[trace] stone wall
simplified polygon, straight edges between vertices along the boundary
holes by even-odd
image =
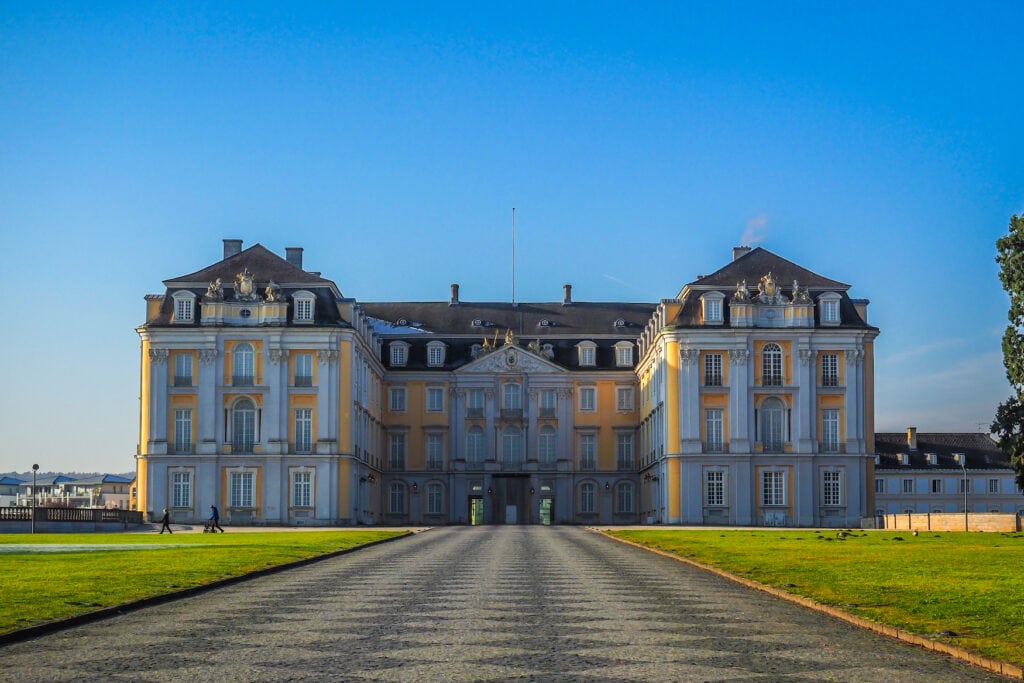
[[[965,513],[901,513],[899,514],[887,514],[882,517],[884,524],[883,528],[888,530],[925,531],[965,531]],[[1003,532],[1020,532],[1022,527],[1021,516],[1011,513],[967,513],[967,525],[968,531]]]

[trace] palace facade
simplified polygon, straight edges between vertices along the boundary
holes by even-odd
[[[167,506],[176,522],[200,521],[215,504],[229,523],[288,525],[538,523],[614,524],[629,523],[850,526],[873,514],[873,342],[879,331],[867,323],[867,301],[849,298],[848,285],[818,275],[764,249],[734,248],[731,263],[684,286],[676,297],[655,303],[578,302],[565,284],[560,302],[483,303],[463,301],[455,284],[448,301],[369,303],[345,297],[334,282],[302,268],[302,248],[288,248],[284,259],[258,244],[243,250],[241,240],[224,240],[224,259],[197,272],[164,281],[165,293],[147,296],[146,322],[141,327],[141,405],[137,479],[139,509],[154,515]]]

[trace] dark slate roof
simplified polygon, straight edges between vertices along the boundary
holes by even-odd
[[[719,291],[727,296],[723,306],[724,327],[729,327],[731,318],[729,303],[738,283],[745,280],[752,299],[756,300],[757,286],[761,278],[771,272],[783,293],[788,297],[792,297],[792,284],[795,279],[801,288],[808,288],[813,296],[828,291],[833,291],[840,295],[840,316],[842,323],[837,328],[854,328],[877,329],[865,322],[857,311],[853,301],[847,293],[850,285],[821,276],[765,249],[759,247],[709,275],[703,276],[685,286],[679,295],[682,300],[682,305],[678,314],[671,324],[677,327],[705,327],[701,322],[701,295],[708,290]],[[815,326],[820,326],[818,306],[814,306]]]
[[[728,287],[730,291],[734,291],[737,283],[745,279],[750,287],[755,288],[761,277],[771,272],[779,284],[788,288],[795,279],[800,286],[818,290],[849,290],[849,285],[820,275],[759,246],[716,271],[688,284],[688,286],[721,288]]]
[[[437,370],[426,365],[428,341],[441,341],[448,345],[444,370],[453,370],[472,361],[471,347],[485,339],[502,344],[507,330],[512,329],[522,347],[535,340],[552,345],[554,356],[550,361],[569,369],[616,369],[614,344],[623,340],[636,342],[657,306],[652,303],[575,302],[567,305],[560,303],[507,303],[461,302],[455,305],[444,302],[387,302],[360,304],[364,314],[395,326],[376,325],[375,329],[383,335],[382,360],[387,366],[390,357],[389,342],[399,339],[411,345],[406,370]],[[586,339],[597,344],[596,367],[579,368],[576,356],[576,344]]]
[[[341,294],[334,282],[297,267],[259,244],[255,245],[197,272],[163,281],[167,288],[157,316],[145,322],[147,327],[170,326],[173,312],[173,293],[181,291],[191,291],[197,298],[195,315],[198,323],[202,320],[201,302],[209,284],[220,277],[226,301],[233,301],[235,276],[247,268],[253,275],[257,290],[261,293],[272,279],[281,289],[282,293],[287,297],[300,290],[308,291],[316,296],[314,314],[315,326],[335,326],[340,323],[347,324],[340,316],[336,303]],[[294,312],[293,307],[289,307],[289,323]]]
[[[909,450],[906,432],[896,433],[875,433],[875,452],[880,456],[877,468],[881,470],[944,469],[960,469],[960,465],[954,460],[953,453],[966,453],[967,469],[1010,469],[1010,463],[997,444],[989,435],[978,433],[937,433],[917,432],[917,450]],[[905,453],[909,455],[909,465],[900,465],[898,454]],[[928,453],[936,453],[938,465],[929,465],[927,458]]]

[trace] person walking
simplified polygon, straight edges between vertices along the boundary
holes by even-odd
[[[211,505],[211,514],[210,521],[213,527],[219,530],[223,533],[225,530],[220,526],[219,521],[219,513],[218,509],[215,505]]]
[[[169,512],[167,508],[162,509],[162,517],[161,521],[162,525],[159,533],[162,534],[166,530],[169,534],[173,533],[170,526],[170,521]]]

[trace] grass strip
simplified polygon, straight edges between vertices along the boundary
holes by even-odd
[[[718,530],[606,530],[611,535],[674,554],[837,608],[876,623],[896,627],[1020,666],[1024,665],[1024,605],[1019,584],[1020,567],[1024,566],[1024,535],[1008,533],[922,533],[916,537],[907,532],[845,531],[795,529],[783,531]]]
[[[50,535],[0,534],[0,634],[209,583],[402,535],[407,531],[344,531],[263,532],[230,534],[68,534]],[[87,546],[95,549],[45,554],[33,548],[22,550],[25,544]],[[4,552],[5,545],[18,550],[10,553]],[[120,549],[125,545],[139,546],[135,549]]]

